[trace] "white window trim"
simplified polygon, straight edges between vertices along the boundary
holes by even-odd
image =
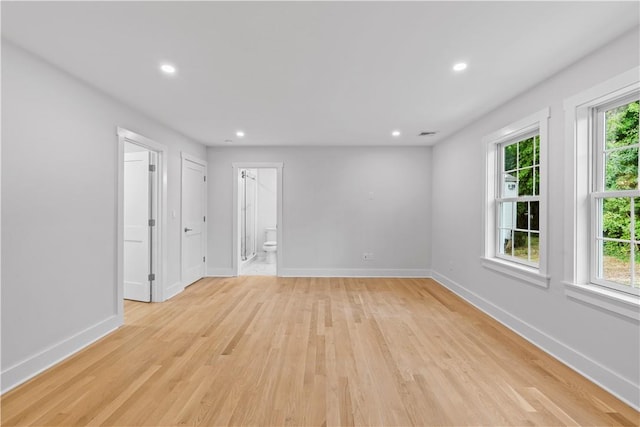
[[[530,284],[548,288],[550,278],[547,274],[547,194],[548,182],[547,163],[548,128],[549,108],[547,107],[526,117],[485,136],[482,141],[486,148],[485,178],[485,200],[483,225],[484,229],[484,241],[482,265],[487,268],[513,277]],[[541,182],[539,192],[539,233],[539,262],[538,267],[534,267],[497,257],[496,248],[497,221],[495,204],[498,193],[498,148],[501,144],[532,132],[538,130],[540,138],[540,172]]]
[[[565,151],[565,186],[564,250],[565,255],[564,276],[565,294],[569,297],[636,320],[640,311],[640,298],[631,294],[594,284],[590,282],[591,270],[591,226],[590,219],[591,213],[590,191],[593,178],[590,166],[592,145],[592,109],[622,97],[640,89],[640,67],[636,67],[628,71],[564,100],[566,146]]]

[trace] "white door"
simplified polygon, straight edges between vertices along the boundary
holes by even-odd
[[[150,155],[149,151],[124,153],[124,290],[124,299],[150,302],[151,286],[150,278],[151,270],[151,247],[149,222],[151,214]]]
[[[187,286],[205,276],[205,255],[206,233],[205,223],[206,205],[206,166],[186,158],[182,158],[182,165],[182,282]]]

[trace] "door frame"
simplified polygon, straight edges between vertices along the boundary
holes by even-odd
[[[155,266],[154,270],[155,278],[151,285],[151,302],[160,302],[165,300],[166,290],[167,264],[167,249],[166,245],[167,237],[167,167],[168,151],[165,145],[121,127],[117,127],[118,144],[117,167],[117,198],[116,209],[117,223],[116,246],[117,296],[116,294],[117,313],[122,319],[124,314],[124,151],[125,141],[134,144],[156,153],[157,161],[154,183],[155,208],[156,216],[156,233],[151,249],[154,254]]]
[[[232,183],[233,187],[232,206],[232,273],[235,278],[239,275],[240,253],[239,213],[240,207],[238,174],[240,169],[276,169],[277,175],[277,192],[276,196],[277,216],[277,241],[276,264],[276,276],[280,276],[282,270],[283,254],[283,213],[283,180],[282,175],[284,166],[283,162],[234,162],[232,165]]]
[[[185,246],[184,242],[185,234],[183,230],[184,225],[183,221],[184,217],[183,212],[183,188],[185,167],[184,166],[187,161],[191,162],[204,167],[203,214],[205,218],[203,229],[202,252],[205,259],[202,277],[206,277],[208,268],[207,269],[208,262],[207,257],[208,235],[207,231],[209,222],[205,219],[208,217],[208,208],[207,204],[208,196],[208,180],[207,182],[208,168],[207,161],[201,159],[185,152],[181,152],[181,172],[180,195],[180,271],[181,285],[183,289],[195,282],[186,283],[184,276],[184,252]]]

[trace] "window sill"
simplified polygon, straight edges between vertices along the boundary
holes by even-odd
[[[603,309],[635,320],[640,322],[640,298],[636,296],[590,284],[577,284],[569,282],[563,282],[565,289],[565,293],[568,297]]]
[[[482,257],[482,264],[484,267],[498,272],[518,279],[525,282],[544,288],[548,288],[550,277],[540,273],[537,269],[529,267],[523,266],[493,258]]]

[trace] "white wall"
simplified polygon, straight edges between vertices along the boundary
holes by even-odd
[[[116,186],[117,126],[124,127],[169,146],[168,173],[168,278],[170,284],[180,281],[180,150],[205,158],[206,148],[170,130],[67,74],[43,62],[20,48],[3,40],[2,49],[2,324],[2,389],[6,390],[118,326],[116,291]],[[171,216],[171,210],[177,213],[176,219]]]
[[[562,282],[564,276],[563,231],[565,190],[564,171],[565,130],[563,99],[639,65],[639,35],[635,30],[504,105],[435,147],[433,151],[433,275],[441,282],[594,380],[638,407],[640,403],[638,387],[640,383],[640,330],[637,321],[567,298]],[[550,288],[542,289],[481,267],[483,240],[482,230],[484,146],[481,142],[482,137],[547,106],[550,106],[549,137],[549,220],[548,227]]]
[[[277,224],[277,169],[262,168],[257,170],[257,181],[258,185],[257,194],[258,201],[257,206],[257,252],[262,256],[266,256],[262,248],[265,240],[265,229],[268,227],[275,227]]]
[[[283,242],[278,242],[278,249],[282,251],[281,275],[427,275],[430,267],[431,148],[423,147],[326,147],[318,148],[272,147],[268,148],[252,147],[210,147],[208,151],[209,203],[208,212],[209,220],[208,272],[213,275],[232,275],[232,162],[283,162],[283,219],[282,224]],[[362,261],[362,252],[374,252],[375,260]],[[373,200],[369,200],[369,192],[374,192]]]

